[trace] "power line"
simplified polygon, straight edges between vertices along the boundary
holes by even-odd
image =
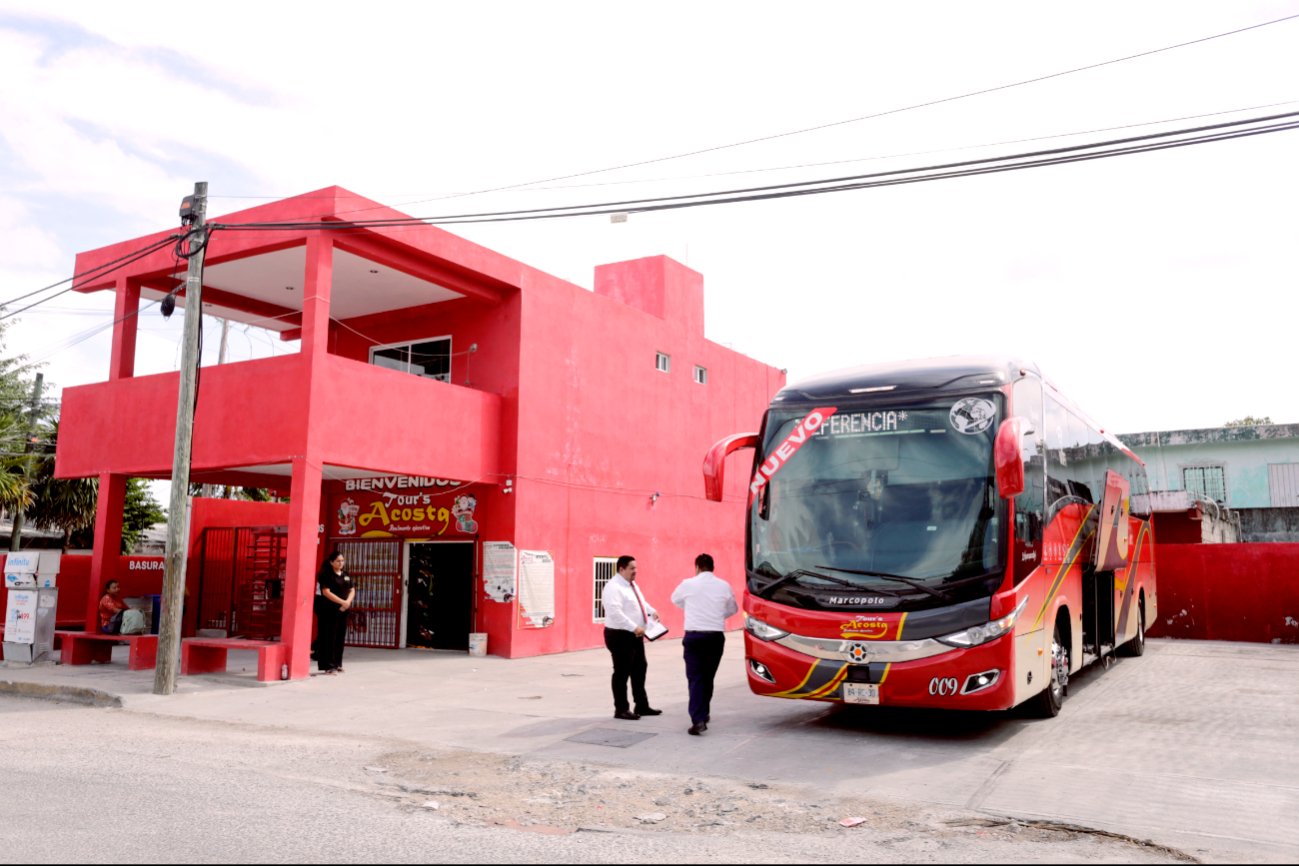
[[[625,212],[641,213],[676,208],[751,201],[941,179],[1012,170],[1191,145],[1295,128],[1299,111],[1044,150],[887,171],[710,192],[531,209],[365,220],[309,222],[212,223],[213,230],[257,230],[324,229],[342,231],[369,228],[413,226],[420,224],[458,224],[596,215]],[[1284,121],[1252,130],[1240,128],[1273,121]],[[879,179],[896,178],[906,175],[919,176],[885,183]],[[1157,141],[1179,136],[1191,136],[1168,142]],[[973,171],[975,166],[997,166]],[[1059,158],[1065,154],[1076,154],[1068,158]]]
[[[0,304],[0,309],[4,309],[10,304],[33,296],[57,287],[65,283],[73,283],[69,287],[17,310],[0,315],[0,321],[6,320],[34,307],[38,306],[77,288],[76,281],[94,277],[101,277],[127,266],[147,256],[178,239],[183,239],[183,235],[176,234],[156,241],[144,247],[81,273],[57,282],[38,290],[22,295]]]
[[[1125,56],[1005,84],[861,116],[798,129],[636,162],[459,194],[439,198],[452,198],[489,193],[620,170],[701,155],[884,117],[1036,83],[1178,49],[1238,34],[1298,18],[1297,13],[1256,24]],[[438,199],[402,203],[402,207]]]

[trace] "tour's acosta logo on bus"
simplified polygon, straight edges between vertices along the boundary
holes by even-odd
[[[901,633],[901,620],[888,619],[868,616],[859,616],[840,625],[841,637],[845,639],[855,639],[877,640],[887,637],[892,627],[897,626],[897,636]]]
[[[824,407],[811,410],[795,427],[795,428],[759,467],[755,474],[750,487],[750,496],[755,496],[770,479],[790,458],[800,448],[820,429],[827,419],[837,411],[837,407]]]

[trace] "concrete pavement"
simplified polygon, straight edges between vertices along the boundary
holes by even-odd
[[[0,692],[97,702],[133,712],[365,736],[435,749],[445,747],[591,762],[671,773],[804,783],[835,796],[855,795],[948,806],[1022,818],[1080,825],[1169,846],[1209,862],[1295,862],[1299,855],[1299,752],[1293,745],[1299,705],[1299,647],[1151,639],[1144,658],[1122,660],[1108,670],[1088,669],[1074,679],[1061,717],[1038,722],[1017,715],[849,707],[759,698],[750,694],[744,676],[742,635],[729,634],[709,730],[703,737],[687,736],[686,691],[679,639],[648,644],[650,698],[665,714],[633,722],[612,719],[608,654],[602,649],[514,660],[445,652],[347,649],[343,675],[257,686],[252,655],[231,653],[232,675],[181,677],[176,695],[153,696],[153,672],[129,672],[123,646],[111,666],[13,665],[0,669]]]

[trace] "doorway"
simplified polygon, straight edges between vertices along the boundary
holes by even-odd
[[[406,631],[406,646],[411,647],[468,651],[469,635],[473,629],[474,542],[413,542],[408,544],[408,582]]]

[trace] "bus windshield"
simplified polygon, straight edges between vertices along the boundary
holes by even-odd
[[[994,489],[993,442],[1004,405],[1000,393],[949,398],[919,405],[841,404],[819,410],[824,417],[814,431],[807,430],[813,407],[774,407],[766,417],[749,508],[749,589],[758,596],[801,607],[838,608],[854,606],[924,608],[986,596],[999,581],[1004,562],[1004,504]]]

